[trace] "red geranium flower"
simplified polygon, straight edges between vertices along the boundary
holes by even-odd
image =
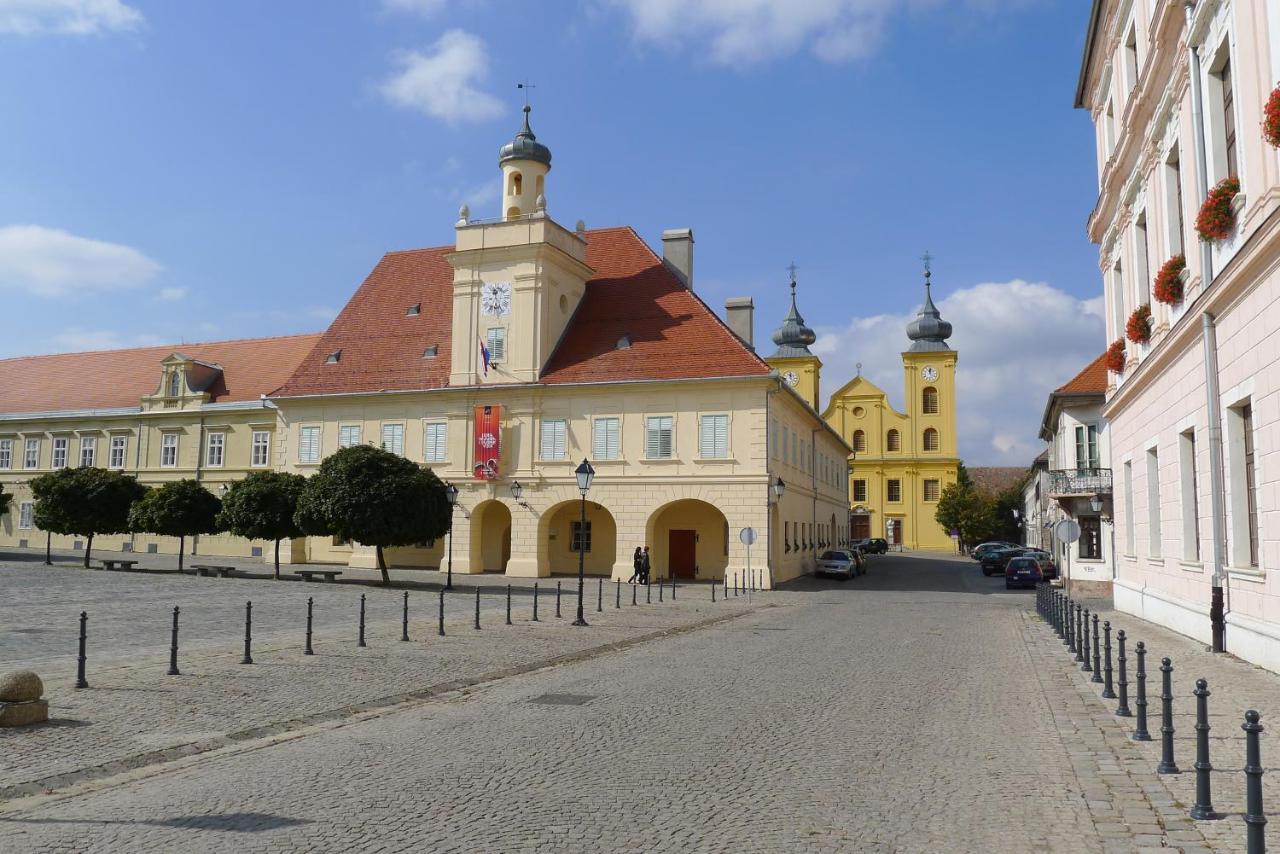
[[[1153,291],[1156,300],[1169,305],[1176,305],[1182,301],[1184,294],[1183,283],[1181,277],[1182,271],[1186,269],[1186,262],[1185,255],[1178,254],[1168,260],[1161,268],[1155,277]]]
[[[1105,358],[1105,364],[1108,370],[1117,373],[1123,373],[1125,366],[1125,355],[1126,345],[1124,339],[1122,338],[1113,342],[1106,351]]]
[[[1280,85],[1271,94],[1264,108],[1263,130],[1266,141],[1275,147],[1280,147]]]
[[[1143,304],[1134,310],[1128,320],[1126,327],[1127,338],[1135,343],[1145,343],[1150,341],[1152,332],[1150,304]]]
[[[1223,180],[1211,189],[1202,206],[1197,217],[1195,228],[1201,240],[1207,242],[1224,240],[1230,236],[1235,227],[1236,221],[1232,205],[1233,198],[1240,192],[1239,178],[1232,176]]]

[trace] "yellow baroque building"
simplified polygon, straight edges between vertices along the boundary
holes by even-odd
[[[631,575],[633,549],[648,545],[656,577],[720,579],[762,569],[767,583],[811,573],[822,548],[849,539],[847,444],[815,411],[815,395],[801,394],[754,351],[751,300],[730,300],[723,320],[694,292],[692,231],[664,231],[660,256],[629,228],[565,228],[546,211],[551,152],[531,131],[527,106],[523,128],[499,152],[502,204],[498,218],[481,221],[460,210],[453,245],[386,253],[326,331],[317,335],[0,360],[0,487],[15,494],[12,510],[0,518],[0,546],[43,547],[46,535],[34,526],[29,478],[54,468],[89,464],[127,471],[149,486],[179,477],[196,479],[216,494],[255,468],[312,473],[331,452],[354,443],[374,443],[433,469],[460,490],[451,537],[387,552],[392,566],[435,568],[529,576],[576,571],[580,553],[590,574],[625,579]],[[374,566],[372,547],[313,536],[290,544],[281,552],[289,561]],[[267,545],[221,535],[195,538],[194,553],[255,557],[270,554]],[[177,541],[129,534],[95,539],[100,548],[172,554]],[[583,524],[574,468],[584,459],[596,469]],[[74,537],[52,537],[55,548],[83,547]],[[741,538],[747,527],[756,533],[751,548]]]

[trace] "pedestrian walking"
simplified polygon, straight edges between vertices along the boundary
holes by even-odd
[[[651,564],[649,548],[646,544],[643,549],[641,560],[640,584],[650,585]]]
[[[634,583],[641,579],[643,572],[644,560],[641,547],[636,546],[633,558],[633,574],[628,580],[629,584]]]

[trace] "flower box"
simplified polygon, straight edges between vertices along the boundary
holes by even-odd
[[[1126,337],[1135,343],[1142,344],[1148,343],[1151,339],[1152,331],[1152,318],[1150,304],[1143,304],[1135,309],[1130,316],[1126,325]]]
[[[1124,339],[1116,339],[1108,348],[1104,358],[1105,365],[1109,371],[1119,374],[1124,372],[1126,364],[1126,360],[1125,356],[1126,346]]]
[[[1235,198],[1240,192],[1240,181],[1234,176],[1230,176],[1213,187],[1204,201],[1197,216],[1195,228],[1201,240],[1207,242],[1221,241],[1230,237],[1236,226],[1238,211],[1234,204]]]
[[[1184,295],[1184,286],[1186,266],[1185,254],[1178,254],[1169,259],[1159,270],[1154,280],[1153,293],[1156,300],[1169,305],[1176,305],[1182,302]]]

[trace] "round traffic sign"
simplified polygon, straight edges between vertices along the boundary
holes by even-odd
[[[749,527],[741,529],[739,537],[742,544],[749,546],[753,545],[756,541],[757,536],[754,528]]]
[[[1080,538],[1081,532],[1080,526],[1076,521],[1069,519],[1065,519],[1058,522],[1054,527],[1054,534],[1057,539],[1065,543],[1072,543],[1076,541]]]

